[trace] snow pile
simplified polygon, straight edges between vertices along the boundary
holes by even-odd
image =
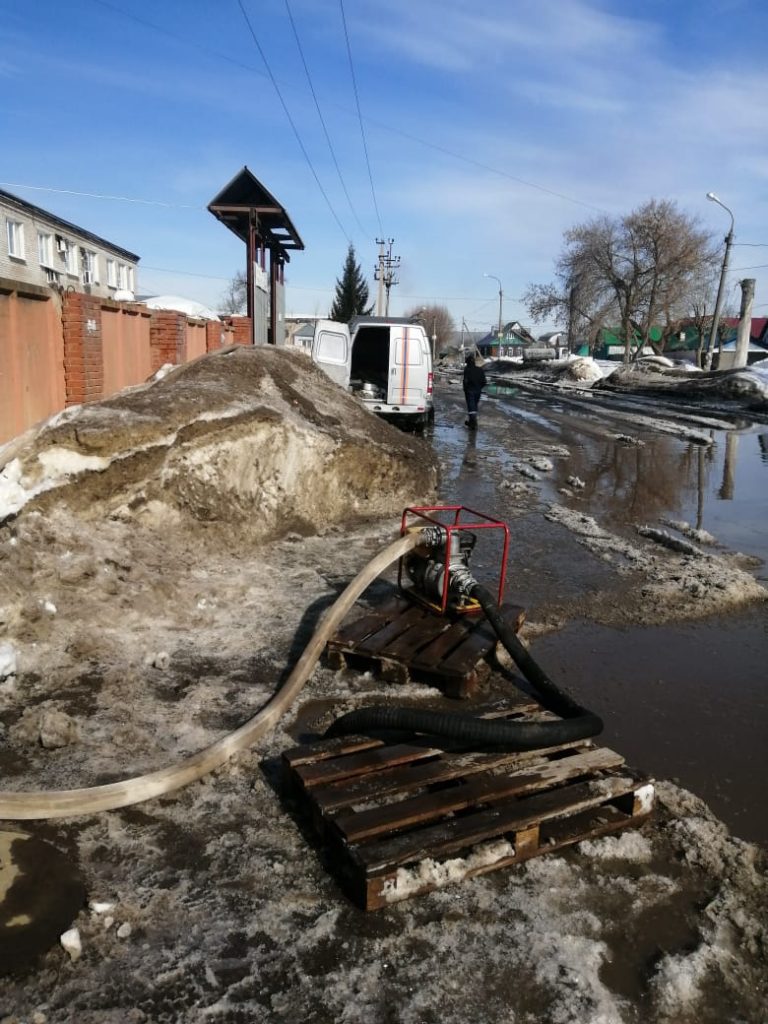
[[[666,531],[637,526],[638,533],[647,535],[649,540],[672,550],[662,557],[646,546],[640,547],[600,526],[594,518],[558,504],[552,504],[544,515],[548,520],[558,523],[570,531],[584,547],[615,566],[617,572],[624,575],[634,573],[644,576],[645,610],[649,617],[654,609],[664,608],[676,618],[696,617],[723,609],[768,599],[768,591],[749,573],[739,566],[741,556],[724,553],[717,555],[698,550],[691,542],[675,539]]]
[[[56,418],[13,446],[0,474],[0,522],[31,503],[42,508],[65,503],[87,519],[104,515],[163,522],[180,515],[204,522],[224,522],[239,526],[256,538],[283,532],[289,523],[304,523],[312,531],[353,516],[390,514],[431,494],[436,484],[436,468],[431,447],[376,418],[305,359],[283,350],[241,348],[208,356],[148,383]]]
[[[504,860],[514,858],[516,849],[507,840],[498,840],[478,845],[469,856],[462,858],[454,858],[441,862],[437,862],[429,858],[423,860],[411,868],[398,868],[395,879],[385,881],[382,892],[387,903],[397,902],[424,890],[425,886],[436,888],[460,881],[484,868],[488,868]]]
[[[569,379],[580,382],[593,382],[606,376],[603,369],[592,357],[577,357],[566,364],[563,375]]]
[[[178,295],[159,295],[142,299],[142,304],[151,309],[179,311],[192,318],[211,320],[216,321],[221,319],[217,312],[201,303]]]

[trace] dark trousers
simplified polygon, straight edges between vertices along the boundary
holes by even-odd
[[[470,417],[476,417],[480,398],[482,392],[479,390],[475,390],[465,389],[465,397],[468,413]]]

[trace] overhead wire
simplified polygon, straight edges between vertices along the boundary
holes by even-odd
[[[198,205],[186,204],[179,204],[133,197],[111,195],[80,191],[70,189],[31,185],[8,182],[0,182],[0,187],[4,187],[63,194],[96,199],[116,201],[178,209],[202,209]]]
[[[339,0],[339,4],[344,32],[352,82],[366,163],[374,208],[379,228],[380,234],[384,234],[383,228],[375,191],[365,131],[361,109],[357,84],[343,1]]]
[[[459,161],[570,203],[601,213],[607,212],[603,208],[529,180],[517,177],[504,170],[471,158],[466,155],[366,115],[364,120],[372,125]],[[156,23],[133,14],[105,0],[91,0],[95,3],[115,13],[161,33],[175,40],[184,46],[192,46],[201,52],[263,77],[270,77],[274,84],[274,76],[221,52],[201,44],[192,38],[188,38],[173,32]]]
[[[350,238],[321,182],[303,142],[270,66],[265,53],[259,42],[258,38],[242,1],[236,0],[241,11],[255,45],[264,63],[273,86],[298,143],[317,185],[327,204],[332,215],[347,241],[351,242]]]
[[[290,5],[289,0],[284,0],[288,16],[313,100],[340,183],[354,218],[364,236],[368,233],[362,224],[351,198],[341,170],[319,102],[302,46]]]

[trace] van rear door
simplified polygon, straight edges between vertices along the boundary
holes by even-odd
[[[428,368],[426,364],[422,343],[423,330],[420,326],[398,325],[390,327],[390,359],[388,383],[388,404],[400,407],[415,407],[422,412],[425,407]]]
[[[348,325],[334,321],[323,320],[316,323],[311,352],[313,362],[317,363],[328,375],[333,380],[346,389],[349,385],[350,377],[351,355],[350,335]]]

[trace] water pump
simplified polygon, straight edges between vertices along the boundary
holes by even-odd
[[[498,570],[498,603],[502,601],[509,539],[509,532],[506,524],[463,506],[408,507],[403,514],[401,533],[405,534],[416,528],[421,528],[421,543],[400,561],[398,581],[400,588],[411,598],[440,614],[452,613],[475,614],[483,610],[471,590],[478,584],[468,565],[480,530],[501,530],[503,535],[503,549]]]

